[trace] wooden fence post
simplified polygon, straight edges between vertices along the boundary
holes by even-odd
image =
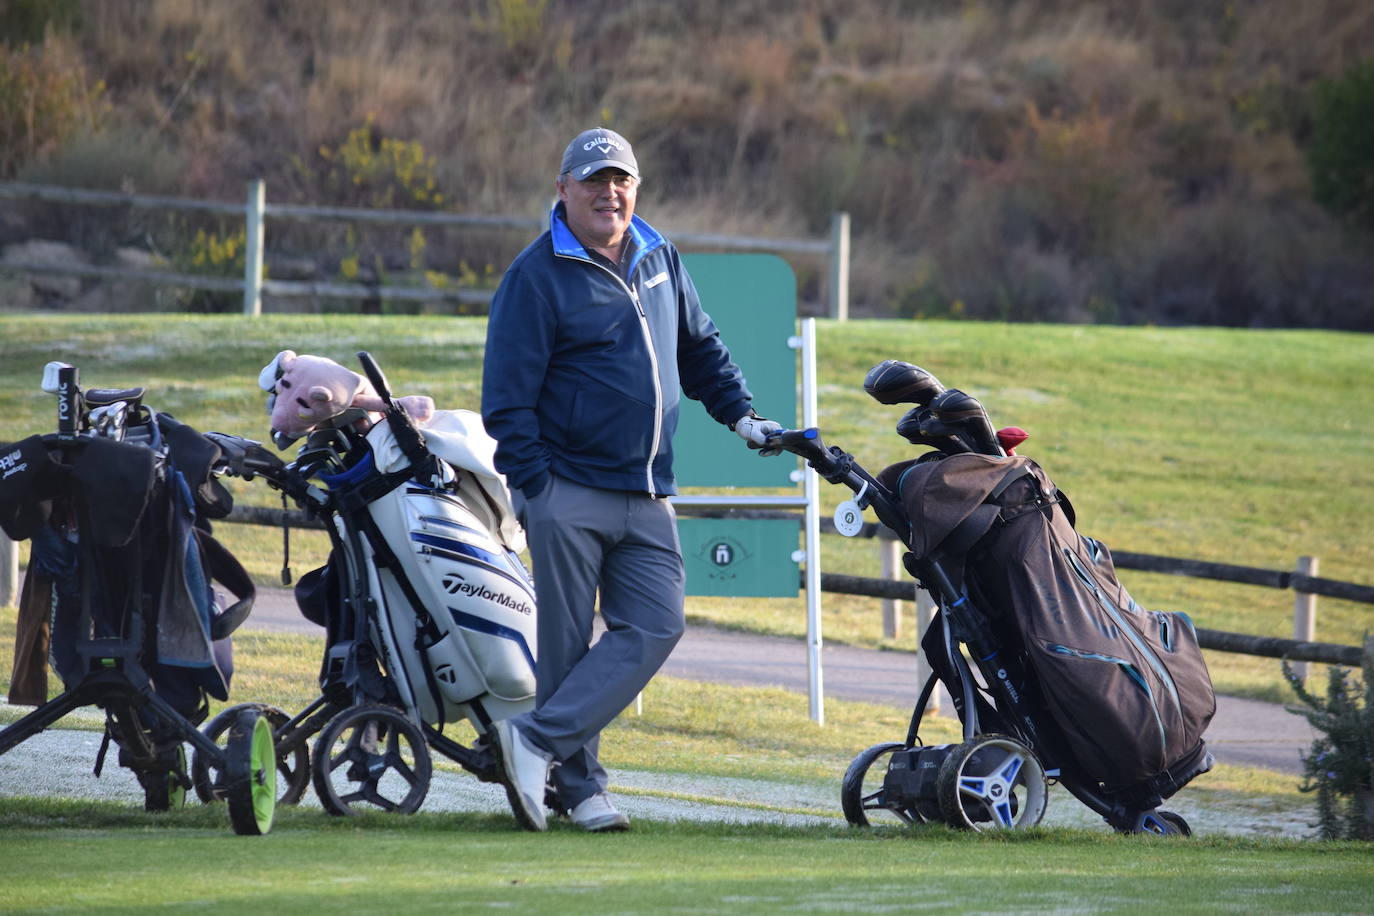
[[[7,606],[16,605],[18,598],[18,555],[17,544],[5,535],[0,534],[0,606]]]
[[[244,315],[255,316],[261,315],[261,295],[262,291],[265,200],[265,183],[261,178],[248,182],[245,227],[245,268],[243,294]]]
[[[843,211],[832,213],[830,307],[831,317],[844,321],[848,320],[849,300],[850,234],[850,215]]]
[[[901,561],[901,544],[898,540],[878,537],[882,568],[882,578],[899,582],[905,575],[905,570]],[[900,638],[902,602],[896,599],[885,598],[881,600],[884,638]]]
[[[1317,609],[1317,595],[1299,591],[1296,592],[1293,625],[1293,638],[1300,641],[1309,642],[1315,641]],[[1319,563],[1318,558],[1309,556],[1299,556],[1297,563],[1296,573],[1313,577],[1318,575]],[[1292,671],[1305,684],[1309,671],[1309,663],[1302,661],[1292,663]]]

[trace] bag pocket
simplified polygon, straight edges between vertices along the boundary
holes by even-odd
[[[1169,744],[1169,727],[1157,701],[1156,689],[1135,660],[1048,641],[1036,644],[1032,654],[1032,664],[1038,674],[1050,712],[1060,726],[1084,771],[1101,782],[1117,785],[1134,783],[1164,768]]]

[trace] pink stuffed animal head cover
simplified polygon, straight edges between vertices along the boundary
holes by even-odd
[[[365,423],[368,427],[387,406],[366,378],[325,357],[298,354],[291,350],[282,350],[260,373],[259,386],[269,392],[267,403],[274,443],[283,448],[315,429],[355,408],[362,410],[362,415],[345,421]],[[434,403],[428,396],[410,396],[398,399],[405,410],[418,423],[423,424],[434,415]]]

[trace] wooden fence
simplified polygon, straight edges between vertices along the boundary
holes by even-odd
[[[1198,628],[1199,641],[1204,648],[1250,655],[1289,659],[1299,677],[1306,677],[1308,662],[1360,666],[1363,648],[1315,641],[1318,595],[1374,605],[1374,586],[1317,577],[1317,558],[1300,556],[1295,570],[1287,571],[1114,550],[1111,557],[1118,568],[1291,590],[1295,593],[1294,638],[1264,637]],[[886,527],[867,522],[856,536],[878,539],[883,561],[884,578],[868,578],[823,573],[822,589],[883,599],[884,634],[892,638],[900,635],[898,602],[916,600],[914,583],[906,575],[901,561],[902,545]]]
[[[1296,594],[1296,606],[1309,605],[1308,617],[1295,623],[1295,638],[1266,637],[1198,628],[1199,641],[1204,648],[1241,654],[1288,659],[1302,675],[1308,662],[1353,666],[1361,665],[1362,647],[1314,641],[1317,595],[1374,605],[1374,587],[1324,578],[1300,570],[1285,571],[1121,551],[1112,553],[1116,567],[1289,590]],[[885,633],[896,637],[896,602],[917,600],[919,590],[898,561],[886,578],[861,577],[838,573],[821,573],[822,591],[876,598],[884,602]],[[319,520],[299,511],[240,505],[223,521],[267,526],[323,529]],[[12,542],[0,535],[0,606],[14,603],[17,593],[17,555]],[[867,522],[858,535],[879,540],[879,550],[900,552],[900,543],[882,526]],[[736,510],[731,517],[797,518],[796,514],[774,510]],[[721,512],[679,506],[678,515],[717,515]],[[822,519],[822,533],[835,534],[833,521]]]
[[[283,298],[319,297],[489,304],[494,291],[479,288],[422,286],[386,286],[351,283],[285,281],[265,278],[263,270],[266,226],[269,219],[437,226],[499,230],[519,229],[535,234],[547,227],[547,218],[402,210],[383,210],[268,203],[263,180],[250,181],[245,204],[48,186],[17,182],[0,182],[0,197],[84,205],[183,210],[243,217],[245,229],[245,269],[243,279],[112,266],[13,261],[0,262],[0,272],[54,274],[104,279],[139,280],[162,285],[225,292],[243,292],[244,314],[260,315],[263,295]],[[764,252],[826,258],[829,263],[827,301],[830,316],[844,320],[848,317],[850,222],[847,212],[833,213],[829,239],[760,238],[700,233],[669,233],[675,244],[684,249]]]

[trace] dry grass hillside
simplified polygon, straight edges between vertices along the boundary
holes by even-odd
[[[670,229],[822,237],[834,209],[850,211],[854,225],[853,314],[1029,320],[1315,326],[1374,329],[1374,235],[1314,199],[1311,160],[1322,81],[1338,80],[1374,59],[1374,5],[1362,0],[1121,0],[1109,4],[1074,0],[705,0],[681,5],[640,0],[395,0],[382,4],[305,0],[0,0],[0,178],[241,200],[246,179],[266,177],[271,200],[536,215],[546,206],[561,147],[576,130],[601,122],[633,139],[646,175],[639,212]],[[316,259],[330,276],[370,270],[433,269],[490,284],[527,237],[286,228],[270,237],[271,260]],[[81,215],[51,207],[11,207],[0,238],[72,236],[87,248],[150,245],[178,266],[233,262],[232,226],[126,214]],[[817,268],[798,263],[805,299],[817,296]]]

